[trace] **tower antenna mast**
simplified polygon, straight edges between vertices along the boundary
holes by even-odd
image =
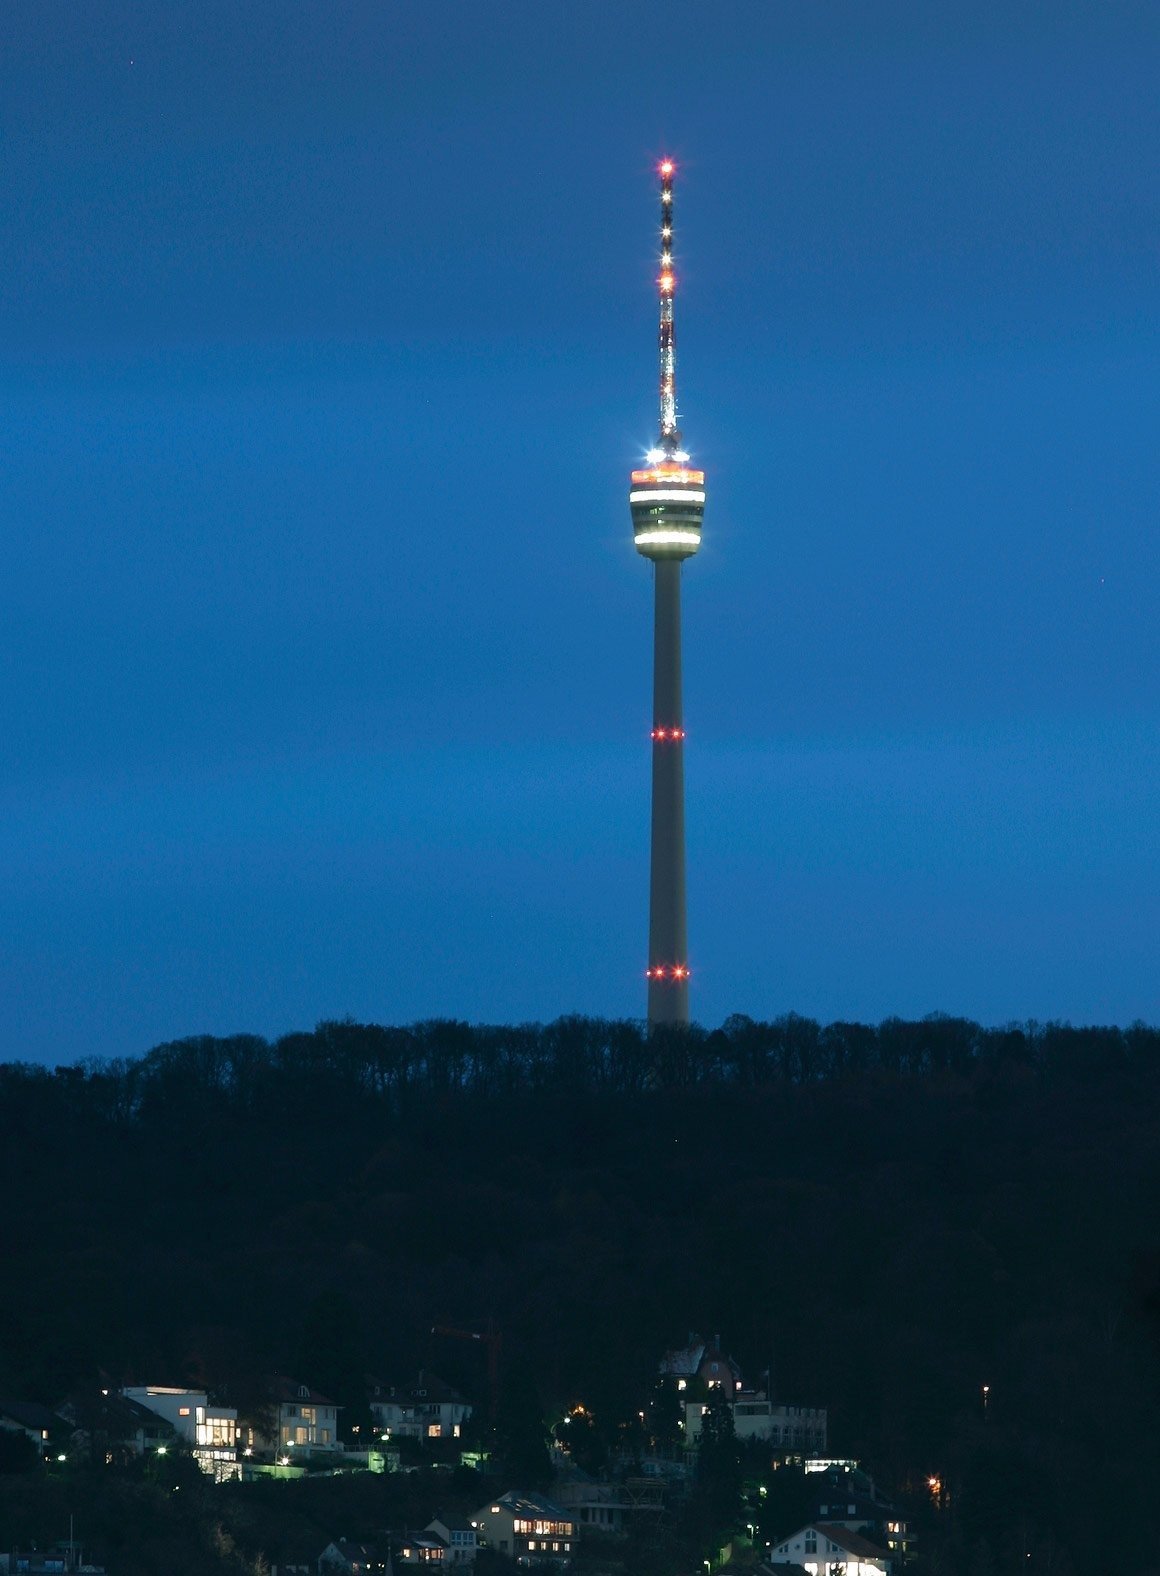
[[[673,161],[665,158],[659,166],[661,181],[661,269],[658,281],[660,304],[659,339],[659,415],[660,445],[667,455],[673,453],[680,447],[680,435],[677,425],[676,396],[676,365],[674,311],[675,276],[673,270]]]
[[[681,665],[681,563],[699,550],[705,498],[705,473],[689,467],[677,421],[675,369],[673,230],[673,160],[666,158],[657,166],[661,184],[661,245],[659,286],[659,445],[648,452],[647,467],[632,471],[629,497],[636,550],[653,562],[655,585],[651,856],[648,985],[649,1027],[689,1022],[689,974],[686,917],[683,746],[684,742]]]

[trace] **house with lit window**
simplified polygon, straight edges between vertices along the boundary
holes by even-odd
[[[460,1437],[463,1423],[471,1415],[472,1407],[457,1391],[434,1374],[421,1369],[414,1381],[400,1386],[373,1384],[369,1398],[370,1408],[377,1432],[395,1438],[405,1437],[420,1440],[454,1439]]]
[[[773,1547],[768,1562],[775,1570],[784,1565],[799,1565],[811,1576],[887,1576],[892,1567],[889,1554],[859,1534],[833,1522],[817,1522],[807,1525]]]
[[[175,1428],[156,1412],[122,1395],[103,1389],[95,1393],[80,1393],[67,1399],[59,1408],[59,1414],[69,1429],[68,1455],[107,1465],[122,1463],[129,1457],[142,1456],[160,1449],[167,1449],[178,1437]]]
[[[304,1384],[280,1376],[275,1378],[270,1388],[270,1398],[273,1404],[275,1427],[273,1439],[250,1428],[247,1435],[248,1445],[275,1449],[276,1454],[293,1456],[295,1452],[309,1453],[342,1451],[344,1447],[338,1436],[337,1414],[340,1409],[335,1402]]]
[[[447,1515],[439,1515],[427,1524],[425,1531],[441,1539],[446,1549],[445,1565],[474,1565],[478,1544],[476,1528],[468,1519]]]
[[[63,1431],[64,1423],[60,1416],[38,1403],[4,1400],[0,1400],[0,1429],[13,1433],[23,1433],[43,1455],[48,1448],[51,1435]]]
[[[317,1563],[318,1576],[376,1576],[388,1570],[388,1555],[374,1546],[343,1539],[331,1541],[319,1556]]]
[[[879,1493],[872,1478],[854,1463],[832,1462],[815,1472],[807,1472],[806,1483],[812,1497],[810,1510],[817,1521],[840,1525],[873,1541],[882,1542],[891,1557],[905,1557],[914,1547],[908,1524],[893,1504]]]
[[[447,1547],[440,1537],[429,1531],[403,1534],[395,1540],[393,1561],[396,1566],[419,1567],[435,1572],[441,1571],[446,1561]]]
[[[673,1381],[678,1391],[684,1392],[693,1382],[698,1381],[706,1388],[723,1387],[733,1393],[743,1388],[743,1377],[739,1366],[721,1347],[719,1334],[710,1342],[691,1332],[686,1347],[666,1351],[659,1364],[660,1375]]]
[[[236,1409],[211,1405],[206,1392],[176,1387],[148,1385],[122,1389],[122,1397],[147,1409],[170,1424],[178,1438],[188,1444],[202,1469],[219,1481],[241,1474],[237,1458],[238,1430]]]
[[[471,1519],[481,1545],[496,1550],[523,1565],[550,1563],[564,1564],[571,1560],[577,1535],[577,1524],[568,1511],[540,1494],[513,1490],[481,1507]]]

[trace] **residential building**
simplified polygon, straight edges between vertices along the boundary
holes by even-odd
[[[630,1520],[639,1516],[656,1518],[664,1508],[664,1483],[657,1477],[635,1477],[622,1481],[600,1481],[569,1462],[558,1470],[553,1485],[553,1495],[557,1503],[573,1516],[580,1537],[587,1532],[623,1535]]]
[[[821,1521],[808,1524],[774,1547],[768,1561],[776,1569],[782,1565],[795,1564],[803,1567],[809,1576],[883,1576],[891,1571],[891,1560],[889,1554],[860,1535],[836,1523]]]
[[[434,1374],[421,1369],[415,1379],[408,1384],[397,1386],[373,1383],[369,1399],[371,1413],[378,1432],[395,1438],[407,1437],[419,1440],[453,1439],[461,1437],[462,1425],[471,1414],[472,1407],[456,1390]]]
[[[805,1454],[826,1450],[828,1419],[827,1409],[790,1406],[772,1402],[759,1392],[743,1391],[731,1403],[735,1435],[740,1441],[763,1440],[782,1450]],[[685,1403],[685,1438],[687,1444],[694,1445],[698,1442],[707,1405],[697,1400]]]
[[[405,1533],[396,1541],[394,1559],[396,1565],[419,1567],[433,1571],[441,1571],[446,1561],[447,1547],[441,1537],[427,1531],[420,1533]]]
[[[512,1490],[481,1508],[472,1519],[481,1544],[495,1549],[522,1564],[553,1562],[565,1563],[570,1559],[577,1536],[577,1522],[563,1507],[539,1494]]]
[[[735,1393],[743,1388],[743,1379],[739,1365],[723,1351],[717,1334],[710,1343],[691,1331],[686,1347],[671,1350],[665,1353],[659,1365],[659,1374],[674,1380],[677,1390],[683,1392],[696,1380],[707,1388],[724,1387]]]
[[[343,1539],[330,1542],[318,1557],[317,1566],[319,1576],[375,1576],[389,1569],[388,1555],[374,1546]]]
[[[110,1465],[132,1456],[141,1456],[174,1443],[178,1436],[173,1426],[151,1409],[121,1395],[104,1390],[94,1394],[80,1394],[69,1398],[59,1409],[59,1414],[71,1430],[68,1452],[98,1464]]]
[[[66,1573],[83,1573],[87,1576],[105,1576],[105,1566],[87,1562],[78,1546],[65,1542],[47,1550],[15,1551],[0,1554],[0,1572],[8,1576],[62,1576]]]
[[[246,1424],[242,1441],[245,1448],[273,1450],[277,1455],[291,1455],[295,1453],[340,1452],[344,1447],[338,1436],[337,1414],[340,1409],[332,1400],[306,1385],[278,1375],[270,1386],[273,1420],[273,1435],[253,1424]]]
[[[61,1417],[47,1408],[37,1403],[7,1400],[0,1400],[0,1429],[13,1433],[22,1433],[43,1453],[49,1442],[52,1433],[61,1431],[63,1426]]]
[[[460,1517],[439,1515],[429,1522],[424,1530],[435,1535],[442,1540],[446,1548],[445,1562],[448,1566],[474,1564],[478,1545],[476,1529],[470,1521]]]
[[[880,1495],[871,1477],[853,1463],[831,1464],[824,1472],[807,1475],[807,1485],[813,1497],[811,1510],[817,1521],[841,1525],[870,1539],[883,1542],[890,1556],[906,1556],[913,1548],[908,1525],[891,1502]]]
[[[236,1409],[211,1405],[206,1392],[176,1387],[149,1385],[122,1389],[122,1397],[149,1410],[169,1423],[178,1437],[192,1447],[192,1452],[202,1469],[219,1481],[241,1475],[237,1458],[238,1430]]]

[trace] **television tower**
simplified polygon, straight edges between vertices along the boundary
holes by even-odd
[[[636,549],[655,565],[654,686],[652,740],[652,814],[647,1016],[650,1029],[662,1024],[687,1024],[689,987],[686,909],[683,752],[684,736],[681,675],[681,563],[699,549],[705,497],[704,471],[690,469],[677,423],[675,369],[673,234],[673,161],[660,162],[661,204],[659,295],[659,443],[647,453],[647,468],[632,471],[629,497]]]

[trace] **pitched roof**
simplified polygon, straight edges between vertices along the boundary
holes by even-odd
[[[333,1567],[335,1560],[326,1558],[332,1552],[351,1569],[368,1569],[377,1563],[382,1568],[382,1558],[374,1545],[354,1541],[341,1538],[331,1541],[319,1557],[320,1566],[325,1559],[327,1565]]]
[[[38,1403],[3,1399],[0,1403],[0,1417],[7,1418],[18,1424],[23,1428],[40,1431],[55,1428],[62,1421],[56,1413]]]
[[[859,1534],[851,1531],[842,1525],[828,1522],[819,1522],[813,1524],[817,1531],[848,1552],[863,1559],[871,1559],[883,1561],[890,1559],[889,1553],[870,1542]]]
[[[373,1397],[376,1402],[392,1401],[406,1405],[416,1400],[457,1404],[466,1404],[462,1395],[434,1373],[421,1369],[416,1377],[408,1383],[400,1386],[376,1385]]]
[[[572,1513],[541,1494],[514,1489],[492,1500],[477,1513],[476,1520],[486,1517],[496,1504],[515,1516],[568,1521],[575,1521]]]
[[[660,1374],[688,1378],[696,1375],[706,1351],[706,1342],[699,1340],[692,1340],[688,1346],[668,1351],[663,1355],[659,1365]]]
[[[290,1403],[301,1401],[314,1405],[335,1406],[336,1402],[307,1386],[279,1374],[272,1381],[270,1387],[271,1398],[277,1403]]]
[[[89,1432],[102,1431],[117,1437],[126,1437],[140,1430],[147,1436],[169,1437],[176,1433],[173,1424],[154,1411],[129,1397],[102,1392],[96,1395],[87,1394],[71,1397],[62,1404],[60,1415],[73,1427]]]

